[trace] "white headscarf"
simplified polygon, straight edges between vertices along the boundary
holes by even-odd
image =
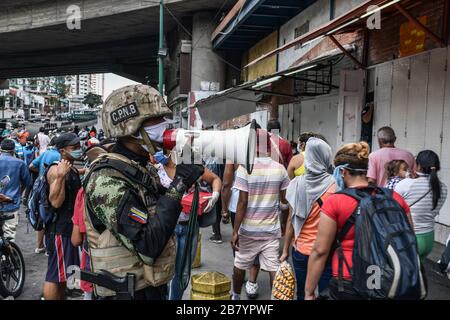
[[[305,174],[297,177],[291,181],[286,192],[286,198],[292,208],[292,220],[296,237],[297,237],[310,213],[312,206],[330,187],[335,181],[332,175],[328,172],[332,159],[332,153],[331,148],[327,143],[320,139],[316,138],[310,138],[306,144],[305,157]]]

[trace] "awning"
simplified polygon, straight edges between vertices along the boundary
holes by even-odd
[[[211,38],[214,50],[238,50],[242,51],[250,47],[274,31],[280,26],[315,2],[316,0],[242,0],[238,0],[213,33]]]
[[[313,60],[307,61],[297,61],[295,66],[283,71],[277,72],[273,74],[265,76],[253,81],[247,82],[229,89],[219,92],[204,99],[199,100],[192,107],[197,108],[203,124],[206,127],[247,114],[257,111],[257,105],[267,103],[267,97],[273,96],[277,96],[284,100],[283,104],[298,101],[302,94],[298,95],[294,93],[294,80],[304,80],[303,74],[315,70],[328,67],[328,63],[321,64],[325,61],[342,55],[341,50],[332,50],[327,52],[323,52]],[[351,45],[346,45],[345,48],[350,51],[354,51],[355,47]]]
[[[200,115],[204,127],[209,127],[219,123],[219,122],[237,117],[246,114],[255,113],[257,104],[262,98],[262,94],[247,90],[252,88],[251,87],[255,85],[256,81],[253,82],[249,82],[217,93],[205,99],[199,100],[195,105]]]
[[[367,18],[379,11],[396,11],[400,3],[413,6],[417,4],[419,1],[405,0],[368,0],[357,6],[348,12],[318,28],[307,33],[263,55],[257,59],[250,62],[246,67],[252,66],[261,61],[297,45],[303,45],[322,38],[328,37],[333,38],[334,35],[346,32],[352,32],[367,26]],[[374,9],[368,9],[372,6],[378,6]]]

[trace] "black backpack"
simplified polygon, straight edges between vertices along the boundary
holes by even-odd
[[[338,234],[335,246],[338,257],[338,285],[339,291],[343,291],[343,263],[350,271],[354,290],[364,299],[425,299],[427,292],[425,274],[419,258],[415,233],[403,209],[393,197],[392,190],[370,187],[366,189],[349,188],[337,193],[347,195],[357,200],[359,204]],[[353,253],[353,267],[350,269],[343,252],[341,243],[353,225],[355,228],[355,235]]]
[[[56,220],[55,210],[51,205],[49,199],[49,184],[47,178],[47,174],[51,166],[56,165],[56,163],[53,163],[45,169],[44,173],[36,179],[30,192],[29,197],[27,203],[26,215],[29,222],[33,229],[37,231],[41,231]]]

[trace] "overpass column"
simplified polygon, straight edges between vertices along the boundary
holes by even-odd
[[[203,81],[220,83],[220,90],[225,89],[226,71],[226,67],[224,63],[216,53],[212,51],[211,36],[216,26],[213,20],[215,13],[213,12],[198,12],[193,15],[192,42],[192,56],[191,79],[191,90],[194,91],[201,90],[201,82]]]

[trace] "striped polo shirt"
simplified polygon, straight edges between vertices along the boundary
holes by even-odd
[[[394,190],[402,196],[407,204],[410,206],[411,214],[413,220],[415,232],[417,235],[434,231],[434,226],[435,218],[439,213],[447,197],[447,188],[445,184],[441,182],[441,197],[436,208],[432,211],[433,203],[432,201],[433,195],[430,191],[429,175],[422,174],[418,173],[419,177],[416,179],[412,179],[408,178],[401,181],[397,184]]]
[[[280,208],[280,191],[287,189],[290,181],[286,169],[282,165],[268,157],[256,158],[252,173],[249,175],[245,169],[241,166],[237,170],[234,186],[237,189],[248,193],[248,203],[246,213],[240,227],[239,234],[246,237],[257,240],[263,240],[276,239],[281,237],[281,232],[279,216],[281,211]]]

